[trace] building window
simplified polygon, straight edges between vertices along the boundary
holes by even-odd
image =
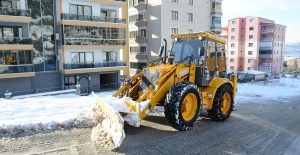
[[[231,28],[231,32],[235,32],[236,30],[236,28]]]
[[[253,43],[249,43],[248,46],[249,47],[253,47]]]
[[[81,5],[71,4],[69,6],[69,12],[70,14],[81,15],[90,15],[91,17],[92,13],[92,6]]]
[[[187,33],[193,33],[193,29],[187,29]]]
[[[235,38],[235,36],[231,36],[231,40],[234,40]]]
[[[221,27],[221,17],[212,17],[212,26],[217,27]]]
[[[253,55],[253,51],[248,51],[248,55]]]
[[[249,22],[254,22],[254,18],[250,18],[252,19],[249,19]]]
[[[130,38],[146,38],[146,29],[140,29],[142,30],[135,31],[131,31],[130,34]]]
[[[71,63],[73,64],[88,63],[93,63],[94,61],[94,57],[93,52],[71,52]]]
[[[234,59],[230,59],[230,62],[234,62]]]
[[[248,59],[248,63],[252,63],[253,61],[253,59]]]
[[[142,70],[145,66],[146,68],[147,63],[135,62],[130,62],[130,68],[133,69],[137,69]]]
[[[178,34],[178,28],[171,28],[171,34]]]
[[[193,19],[193,13],[188,13],[188,21],[191,21],[192,23]]]
[[[132,22],[144,21],[145,19],[145,13],[142,13],[138,14],[129,16],[129,20],[130,24]]]
[[[174,2],[178,3],[179,0],[172,0],[172,2]]]
[[[235,43],[231,43],[231,47],[235,47]]]
[[[171,19],[174,20],[178,20],[178,11],[171,11]]]
[[[188,4],[191,5],[193,5],[193,0],[188,0]]]
[[[249,35],[249,39],[253,39],[254,37],[254,35]]]
[[[254,27],[252,26],[248,28],[250,29],[248,30],[253,31],[254,29]]]
[[[252,67],[249,67],[246,69],[251,70],[252,70]]]
[[[146,54],[146,46],[131,46],[130,49],[130,54]]]
[[[221,6],[223,5],[219,2],[213,2],[212,5],[212,9],[221,10],[223,8]]]
[[[230,54],[233,55],[235,54],[235,51],[231,51]]]
[[[232,24],[236,24],[236,21],[234,20],[231,21]]]
[[[130,7],[136,6],[140,4],[145,4],[146,2],[145,1],[147,0],[129,0],[129,7]]]
[[[234,66],[230,66],[230,70],[234,70]]]
[[[0,54],[0,65],[19,65],[28,64],[32,64],[32,55],[31,51],[11,51],[7,50],[3,51],[1,49]],[[1,74],[1,70],[0,72]]]

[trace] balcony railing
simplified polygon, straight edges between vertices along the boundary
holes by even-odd
[[[273,41],[273,38],[261,38],[260,41]]]
[[[126,61],[112,61],[110,62],[93,63],[76,63],[64,64],[64,68],[65,70],[78,69],[91,68],[95,68],[112,67],[121,67],[126,66]]]
[[[259,57],[262,58],[273,58],[273,55],[271,54],[259,54]]]
[[[274,33],[274,30],[272,29],[265,29],[260,31],[262,32],[260,33]]]
[[[0,74],[6,74],[21,73],[33,72],[33,65],[0,65]]]
[[[272,63],[263,62],[258,64],[260,65],[258,66],[266,66],[271,67],[272,65]]]
[[[272,46],[267,46],[269,47],[259,47],[260,50],[272,50]]]
[[[31,38],[25,37],[0,37],[0,44],[21,44],[28,45],[32,44],[32,42]]]
[[[88,38],[86,39],[65,39],[64,41],[64,45],[95,45],[112,46],[125,46],[126,44],[126,40],[124,39],[100,39]]]
[[[14,16],[18,16],[31,17],[31,10],[20,9],[16,9],[10,8],[0,7],[0,15]]]
[[[130,52],[130,54],[135,55],[147,55],[147,53],[145,52]]]
[[[103,17],[95,16],[85,15],[69,14],[63,13],[62,15],[62,19],[65,20],[73,20],[88,21],[97,22],[114,23],[119,23],[124,24],[126,23],[126,19],[120,18]]]
[[[222,15],[223,14],[221,9],[212,9],[211,14],[215,14]]]

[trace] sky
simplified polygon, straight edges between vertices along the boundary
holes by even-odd
[[[228,26],[228,20],[239,17],[254,16],[265,18],[275,21],[275,23],[280,24],[287,26],[286,37],[286,43],[295,43],[300,42],[300,0],[224,0],[222,4],[222,9],[223,13],[222,20],[222,26]]]

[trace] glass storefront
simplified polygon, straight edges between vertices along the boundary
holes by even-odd
[[[29,36],[32,38],[33,48],[34,46],[33,53],[33,60],[34,68],[35,72],[49,71],[53,71],[56,70],[56,61],[55,44],[53,39],[54,31],[53,4],[53,0],[28,0],[28,8],[31,9],[31,13],[32,21],[30,24],[29,32]]]

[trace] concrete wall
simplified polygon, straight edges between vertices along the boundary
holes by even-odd
[[[39,73],[34,77],[19,78],[3,79],[0,80],[0,98],[3,97],[3,93],[7,90],[13,93],[13,97],[15,95],[25,95],[28,93],[33,93],[41,91],[46,91],[51,89],[58,88],[57,89],[62,86],[61,79],[61,75],[58,73],[53,72],[51,73]]]

